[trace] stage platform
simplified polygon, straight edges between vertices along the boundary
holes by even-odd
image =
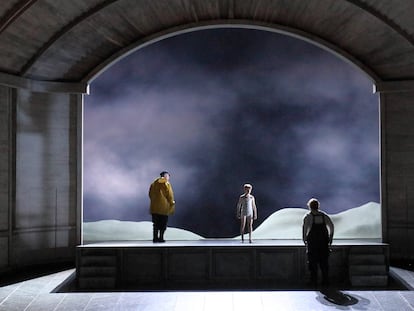
[[[252,244],[233,239],[207,239],[191,241],[168,241],[164,243],[154,243],[150,241],[125,241],[90,243],[77,246],[76,267],[77,287],[82,290],[129,290],[202,289],[293,289],[305,288],[309,276],[306,263],[306,250],[301,240],[253,240]],[[388,281],[389,261],[389,246],[377,240],[354,240],[334,240],[330,257],[330,271],[331,283],[336,284],[369,287],[385,287]]]

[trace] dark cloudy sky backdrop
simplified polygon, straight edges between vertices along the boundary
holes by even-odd
[[[114,219],[138,221],[151,219],[148,213],[148,186],[161,170],[169,170],[177,202],[175,215],[170,218],[169,225],[186,229],[207,237],[230,237],[238,234],[238,224],[235,218],[235,206],[244,182],[252,183],[259,210],[258,224],[275,211],[284,207],[305,207],[307,199],[314,196],[320,199],[322,209],[330,213],[337,213],[372,201],[379,202],[379,159],[378,98],[372,91],[372,82],[359,70],[323,49],[292,37],[258,30],[236,29],[211,29],[184,34],[164,40],[141,49],[112,66],[91,84],[91,93],[85,100],[84,147],[84,221]]]

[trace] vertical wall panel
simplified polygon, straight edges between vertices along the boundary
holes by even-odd
[[[413,123],[414,117],[414,92],[392,92],[381,94],[381,129],[382,135],[381,140],[382,151],[381,155],[382,181],[382,200],[384,224],[384,241],[390,243],[391,259],[402,260],[410,260],[414,259],[414,237],[412,233],[414,229],[414,131]]]
[[[77,206],[78,148],[77,126],[78,122],[78,109],[80,96],[61,93],[35,93],[25,90],[19,90],[17,97],[16,120],[16,204],[13,228],[14,243],[13,248],[17,264],[32,264],[28,258],[31,251],[36,254],[36,261],[53,261],[55,257],[67,256],[67,249],[71,249],[70,256],[74,256],[75,251],[74,247],[78,244],[76,231],[78,214]]]
[[[9,159],[10,155],[10,146],[11,148],[10,139],[10,89],[6,87],[0,86],[0,231],[8,230],[8,222],[9,216],[8,212],[9,204],[9,190],[10,172],[9,174],[10,163]]]
[[[12,167],[13,139],[12,135],[13,127],[11,115],[12,113],[12,90],[9,88],[4,86],[0,86],[0,250],[0,268],[8,266],[9,258],[10,219],[11,203],[11,190],[13,186]]]

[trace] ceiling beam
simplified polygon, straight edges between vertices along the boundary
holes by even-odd
[[[25,76],[27,73],[41,56],[56,42],[63,36],[72,29],[85,20],[86,20],[101,10],[115,2],[119,0],[106,0],[83,14],[77,17],[72,21],[57,32],[39,49],[23,67],[20,72],[20,76]]]
[[[396,32],[405,39],[412,45],[414,45],[414,38],[406,31],[402,28],[398,24],[388,17],[379,11],[374,9],[374,8],[360,0],[344,0],[358,7],[364,11],[370,14],[379,20],[386,25],[391,29]]]
[[[7,29],[7,27],[11,24],[17,19],[27,10],[38,0],[21,0],[18,4],[14,5],[13,8],[9,10],[6,14],[0,21],[0,34]]]
[[[82,82],[66,82],[44,81],[28,79],[22,77],[4,73],[0,73],[0,85],[7,86],[13,88],[27,89],[34,92],[55,93],[64,93],[85,94],[89,94],[89,84]]]

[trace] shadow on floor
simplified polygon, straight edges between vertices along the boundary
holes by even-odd
[[[0,287],[1,287],[21,282],[37,278],[59,272],[75,268],[73,262],[60,262],[62,263],[57,263],[37,265],[32,266],[22,267],[18,269],[12,269],[8,271],[4,272],[0,274]]]
[[[323,296],[324,299],[333,304],[343,306],[349,306],[357,304],[359,301],[358,299],[348,294],[344,293],[339,290],[333,289],[327,288],[329,289],[322,289],[320,292]]]

